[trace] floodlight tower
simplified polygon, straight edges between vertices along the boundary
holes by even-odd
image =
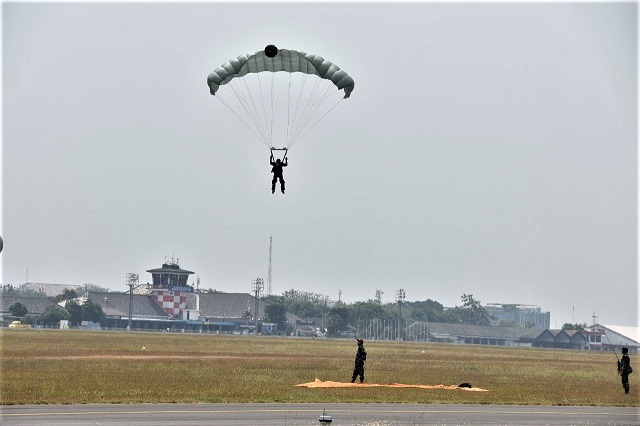
[[[131,273],[127,273],[126,276],[127,284],[129,287],[129,310],[128,327],[129,332],[132,326],[133,296],[133,288],[138,286],[139,280],[139,274]]]
[[[258,299],[260,295],[264,288],[264,282],[263,278],[257,278],[252,281],[252,289],[255,294],[255,313],[254,311],[255,319],[255,327],[254,334],[257,334],[258,328]]]
[[[401,316],[402,304],[406,297],[404,289],[400,289],[396,291],[396,300],[398,304],[398,323],[397,340],[402,340],[402,339],[401,330],[402,332],[401,324],[402,314]]]

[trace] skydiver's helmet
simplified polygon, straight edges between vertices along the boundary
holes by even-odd
[[[623,354],[627,354],[628,352],[628,348],[626,347],[622,347],[621,351]]]
[[[358,347],[359,346],[363,345],[363,339],[359,338],[355,340],[357,340]]]
[[[280,165],[281,164],[281,160],[279,159],[277,159],[276,162],[276,164]]]

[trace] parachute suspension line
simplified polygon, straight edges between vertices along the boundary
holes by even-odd
[[[266,144],[266,139],[259,126],[257,120],[257,112],[248,87],[247,87],[245,92],[241,85],[232,80],[228,85],[230,89],[235,96],[241,106],[245,112],[246,116],[252,121],[253,127],[249,126],[255,134],[260,133],[258,137],[260,141]],[[248,93],[249,97],[246,96]]]
[[[267,114],[265,106],[264,99],[263,91],[260,77],[260,73],[256,73],[256,75],[258,79],[258,83],[259,85],[261,102],[263,114],[265,129],[265,134],[267,135],[268,143],[271,147],[271,141],[270,141],[268,136],[269,132],[269,128],[267,120]]]
[[[245,111],[250,117],[257,132],[261,135],[260,139],[265,145],[269,144],[267,136],[260,122],[260,113],[251,93],[252,91],[244,78],[239,81],[243,84],[238,83],[236,86],[235,79],[231,81],[230,87],[235,88],[234,93],[238,93],[242,94],[242,98],[245,99],[246,104]]]
[[[260,127],[257,123],[257,118],[256,113],[254,113],[255,106],[252,102],[249,106],[248,98],[242,92],[242,88],[234,82],[229,83],[229,87],[238,100],[245,113],[253,123],[253,127],[248,126],[256,135],[256,132],[252,130],[255,128],[258,133],[260,133]],[[266,142],[263,134],[257,137],[264,143]],[[253,105],[253,109],[249,108]]]
[[[254,131],[252,127],[247,124],[225,101],[218,93],[217,97],[223,104],[230,111],[246,126],[257,138],[263,142],[264,142],[262,138]]]
[[[294,129],[296,126],[296,122],[300,105],[301,103],[302,96],[304,92],[304,88],[306,84],[306,80],[307,78],[306,74],[302,76],[302,80],[301,84],[299,88],[296,106],[291,126],[291,130],[293,134]],[[289,139],[287,142],[287,146],[290,147],[290,142]]]
[[[315,114],[320,108],[325,101],[332,95],[336,93],[333,89],[335,87],[331,84],[325,82],[324,92],[319,94],[313,101],[315,107],[311,115]],[[341,96],[336,104],[343,98]]]
[[[324,114],[312,125],[303,133],[298,137],[290,143],[289,147],[301,139],[311,130],[327,115],[337,106],[340,104],[343,99],[339,98],[337,102]]]
[[[259,124],[258,114],[256,106],[246,82],[243,81],[245,90],[243,93],[243,87],[233,81],[227,86],[229,86],[247,115],[253,123],[254,127],[252,128],[247,125],[263,144],[268,145],[268,141],[263,129]],[[248,97],[244,95],[245,93],[249,96]],[[249,104],[249,100],[252,102]]]
[[[343,96],[338,96],[334,104],[321,116],[312,124],[306,127],[303,132],[299,133],[290,143],[290,146],[299,141],[335,108],[343,100]],[[318,104],[315,109],[319,108],[320,104],[324,103],[331,95],[335,95],[337,93],[331,89],[333,89],[333,85],[328,85],[327,89],[324,95],[316,101]]]
[[[267,117],[264,106],[264,100],[262,96],[262,88],[259,73],[256,73],[256,77],[260,88],[260,93],[262,104],[262,114],[259,113],[258,108],[255,101],[253,100],[252,93],[255,90],[251,90],[247,82],[250,79],[246,78],[240,79],[244,85],[247,93],[251,99],[255,112],[256,121],[256,127],[260,127],[260,132],[264,137],[264,142],[267,147],[270,147],[269,132],[267,121]],[[264,118],[264,128],[261,123],[259,126],[257,123],[262,122],[262,118]],[[256,63],[256,59],[254,56],[252,59],[255,65]]]
[[[289,138],[288,142],[289,146],[295,141],[302,130],[305,126],[309,119],[309,115],[312,111],[309,106],[313,104],[313,100],[316,95],[319,86],[323,80],[317,79],[315,82],[313,87],[305,92],[305,87],[301,87],[301,92],[299,95],[296,111],[296,117],[294,122],[292,125],[292,134]],[[306,102],[303,102],[303,98],[306,98]],[[305,80],[304,86],[306,86],[306,75]]]
[[[254,100],[255,90],[249,87],[248,79],[244,78],[240,80],[244,88],[244,90],[247,94],[253,108],[251,111],[251,113],[254,118],[254,124],[259,133],[262,135],[262,142],[268,147],[270,146],[268,133],[267,126],[262,123],[263,119],[265,116],[264,109],[264,105],[262,113],[259,111],[257,99]],[[260,79],[258,79],[258,83],[260,83]],[[261,97],[263,92],[260,92]]]
[[[304,133],[308,132],[304,130],[308,126],[309,122],[317,116],[317,112],[327,98],[331,92],[333,85],[325,80],[321,80],[324,82],[324,88],[321,90],[317,90],[313,97],[310,98],[310,108],[308,116],[303,125],[302,125],[298,134],[299,136],[303,131],[303,135]],[[320,85],[318,85],[317,89],[320,89]]]
[[[289,145],[289,141],[290,139],[289,134],[290,118],[290,114],[291,94],[291,73],[289,73],[288,78],[288,90],[287,117],[287,146]]]
[[[274,88],[274,82],[275,72],[271,73],[271,124],[270,128],[271,132],[270,137],[271,146],[273,146],[273,140],[274,118],[274,105],[275,101]]]
[[[318,93],[322,80],[317,79],[315,83],[308,98],[296,130],[293,139],[297,139],[297,137],[304,129],[313,115],[319,107],[319,105],[316,106],[318,97]]]
[[[290,140],[290,145],[291,145],[299,140],[327,114],[335,107],[335,105],[323,114],[324,115],[316,120],[318,116],[318,111],[324,102],[328,99],[330,95],[337,94],[333,89],[334,85],[326,80],[320,80],[314,89],[314,93],[309,98],[308,106],[305,117],[299,124],[295,134]],[[310,127],[309,124],[313,119],[315,121]],[[320,87],[323,83],[324,87]]]

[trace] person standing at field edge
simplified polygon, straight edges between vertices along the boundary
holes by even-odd
[[[625,394],[629,394],[630,387],[628,377],[632,370],[630,364],[630,358],[628,355],[628,348],[623,346],[622,351],[622,355],[621,360],[618,361],[618,373],[621,377],[622,384],[625,391]]]
[[[364,383],[364,366],[366,359],[367,354],[364,348],[363,343],[363,339],[359,338],[355,340],[357,340],[358,349],[355,358],[355,365],[352,377],[351,383],[354,383],[357,377],[360,376],[360,383]]]

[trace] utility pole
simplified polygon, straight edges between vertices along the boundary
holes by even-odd
[[[258,330],[258,299],[260,295],[264,288],[264,282],[263,278],[257,278],[252,281],[252,289],[255,294],[255,309],[254,313],[255,317],[255,327],[254,334],[258,335],[257,334]]]
[[[405,296],[405,291],[404,289],[400,289],[396,291],[396,300],[398,304],[398,315],[397,340],[402,340],[402,331],[401,327],[402,313],[401,315],[402,307],[402,303],[404,302],[406,295]]]
[[[272,236],[270,236],[269,254],[268,275],[267,290],[267,294],[270,295],[272,294]]]
[[[198,313],[199,318],[200,316],[200,294],[199,290],[200,282],[200,278],[198,275],[197,279],[196,294],[196,310]]]
[[[127,273],[126,276],[127,284],[129,287],[129,312],[128,325],[128,329],[130,332],[132,327],[133,297],[133,289],[138,285],[139,279],[139,275],[134,273]]]

